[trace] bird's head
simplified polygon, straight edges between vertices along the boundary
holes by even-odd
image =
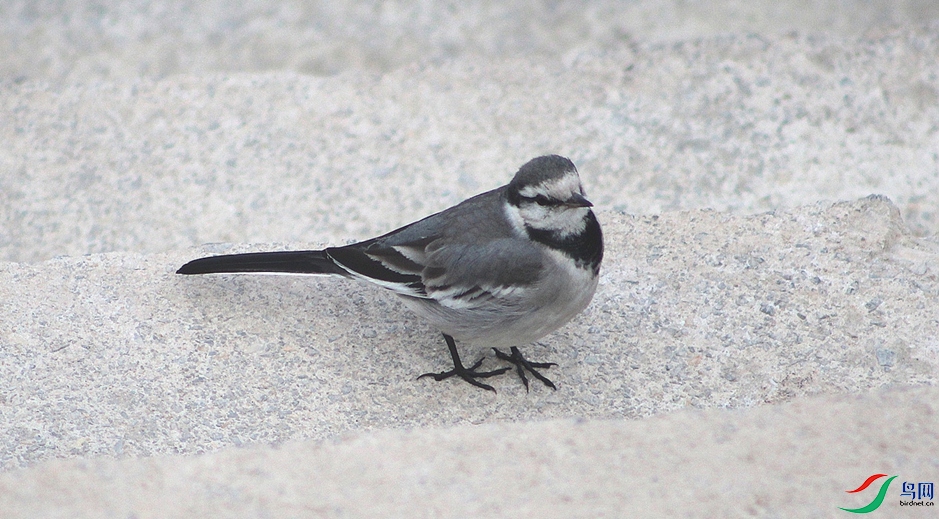
[[[576,167],[569,159],[555,155],[549,155],[532,159],[521,167],[507,187],[507,212],[511,220],[525,229],[529,234],[533,231],[552,234],[557,238],[562,239],[584,232],[592,204],[586,199]]]

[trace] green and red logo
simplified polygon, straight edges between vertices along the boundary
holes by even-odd
[[[918,481],[902,481],[900,492],[899,507],[935,507],[935,483],[930,481]],[[842,510],[852,513],[865,514],[877,510],[883,503],[891,482],[899,476],[893,476],[883,481],[877,494],[868,505],[858,508],[852,508],[838,507]],[[887,474],[872,474],[857,489],[845,491],[849,493],[860,493],[869,487],[876,481],[887,476]]]
[[[863,507],[851,509],[842,507],[840,509],[848,512],[862,514],[871,512],[880,507],[884,500],[890,484],[897,476],[892,476],[881,485],[876,497],[867,505]],[[874,474],[868,477],[857,489],[845,491],[848,493],[858,493],[863,491],[869,487],[874,482],[879,479],[887,476],[887,474]]]

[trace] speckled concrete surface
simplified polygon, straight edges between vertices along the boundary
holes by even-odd
[[[58,255],[116,251],[155,252],[212,242],[339,242],[373,236],[501,184],[527,159],[550,152],[570,156],[585,174],[590,196],[598,206],[642,214],[703,207],[752,214],[816,201],[854,199],[874,193],[890,196],[915,234],[929,236],[939,231],[939,185],[939,42],[936,31],[910,29],[863,41],[830,38],[744,36],[578,54],[563,62],[461,60],[440,65],[413,66],[377,77],[356,71],[326,79],[285,73],[185,76],[165,79],[66,85],[55,91],[44,84],[7,85],[0,109],[11,116],[0,120],[4,174],[0,179],[0,258],[30,263]]]
[[[939,424],[936,387],[873,392],[862,397],[834,396],[816,397],[740,412],[716,410],[680,412],[637,421],[608,420],[559,420],[355,434],[332,442],[292,442],[277,448],[232,449],[196,457],[164,456],[131,460],[75,460],[44,465],[28,471],[0,475],[0,506],[7,516],[78,517],[566,517],[841,517],[847,515],[839,509],[866,506],[872,493],[846,494],[876,470],[910,481],[929,479],[936,469],[935,431]],[[891,517],[920,517],[931,512],[901,507],[893,494],[876,513]]]
[[[632,3],[620,13],[645,13],[646,26],[609,13],[602,2],[576,15],[562,2],[540,11],[527,5],[506,13],[534,12],[529,39],[518,39],[518,20],[482,4],[407,22],[405,3],[380,12],[343,10],[348,27],[384,20],[373,41],[300,50],[310,38],[333,44],[339,22],[296,28],[322,15],[312,3],[294,25],[263,29],[294,11],[243,10],[218,20],[178,2],[128,4],[118,9],[10,2],[0,9],[0,41],[8,50],[0,67],[0,255],[0,408],[0,517],[314,516],[358,518],[381,508],[396,516],[836,517],[864,499],[843,493],[877,471],[928,482],[939,478],[935,388],[939,374],[939,197],[939,28],[933,3],[903,3],[816,4],[810,17],[800,2],[773,2],[761,10],[727,1],[706,15],[693,3]],[[522,162],[543,152],[565,154],[576,162],[605,231],[608,250],[598,295],[584,314],[525,352],[553,362],[557,392],[499,377],[494,395],[455,381],[414,380],[417,374],[444,368],[449,359],[438,333],[413,318],[389,293],[333,279],[223,276],[186,278],[172,274],[186,260],[212,253],[321,246],[370,237],[506,182]],[[378,45],[407,27],[444,27],[438,20],[463,22],[451,45],[438,30],[412,31],[416,44]],[[203,16],[202,31],[173,43],[172,28]],[[891,517],[917,512],[899,507],[898,490],[884,508]],[[304,76],[297,72],[334,72],[335,62],[348,65],[334,77]],[[29,62],[17,50],[31,42],[41,60]],[[197,13],[174,25],[175,12]]]

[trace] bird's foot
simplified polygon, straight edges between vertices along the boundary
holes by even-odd
[[[495,348],[492,348],[499,359],[507,361],[515,365],[517,372],[528,391],[529,386],[525,371],[527,371],[547,386],[553,389],[557,389],[554,383],[539,373],[535,368],[547,369],[558,364],[551,362],[530,362],[523,357],[517,347],[512,346],[511,349],[511,355],[506,354]]]
[[[479,372],[475,370],[482,364],[484,358],[480,358],[475,364],[468,368],[464,367],[461,362],[456,361],[452,370],[436,373],[424,373],[417,378],[431,377],[438,382],[456,375],[465,381],[477,387],[495,392],[495,389],[489,385],[478,381],[477,378],[486,378],[502,374],[511,369],[508,367],[486,372]]]

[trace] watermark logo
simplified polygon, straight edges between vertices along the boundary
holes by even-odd
[[[875,498],[867,505],[863,507],[853,509],[838,507],[842,510],[853,513],[864,514],[869,513],[880,507],[884,500],[890,484],[897,476],[892,476],[883,483]],[[861,492],[868,488],[874,481],[887,476],[886,474],[874,474],[868,477],[857,489],[845,491],[848,493],[856,493]]]
[[[934,482],[903,482],[900,503],[901,506],[933,506],[934,490]],[[902,497],[909,497],[909,501],[904,501]]]
[[[900,506],[934,506],[934,482],[909,482],[903,481],[900,496]],[[889,488],[892,481],[899,476],[894,475],[882,482],[876,495],[870,503],[860,508],[851,508],[839,507],[840,509],[850,513],[863,514],[875,511],[883,504]],[[860,486],[853,490],[847,490],[846,493],[856,493],[863,492],[874,483],[882,478],[886,478],[888,474],[872,474]]]

